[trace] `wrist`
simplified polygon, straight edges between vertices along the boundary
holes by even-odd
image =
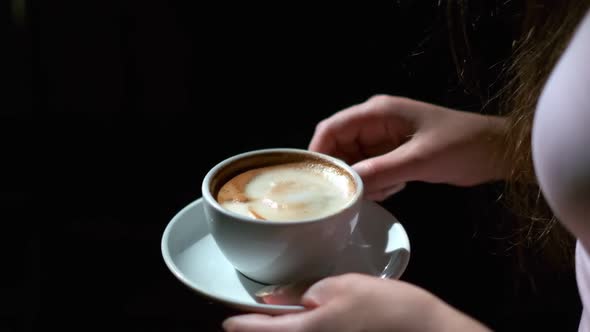
[[[489,149],[489,158],[490,156],[489,165],[491,166],[490,173],[492,180],[504,180],[508,178],[510,168],[510,164],[506,157],[506,135],[508,128],[508,122],[507,118],[498,116],[486,116],[488,122],[486,138]]]

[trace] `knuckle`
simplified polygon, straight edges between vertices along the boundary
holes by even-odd
[[[364,168],[362,172],[366,180],[377,181],[376,177],[379,172],[379,158],[375,158],[373,159],[369,159],[365,160],[363,164],[363,168]]]
[[[322,286],[331,289],[338,291],[346,288],[349,282],[348,278],[350,277],[346,274],[341,275],[331,276],[326,278],[321,281]]]
[[[435,159],[436,155],[436,150],[434,150],[428,140],[424,139],[416,139],[413,143],[413,149],[409,150],[405,157],[408,163],[416,166],[429,161]]]
[[[346,281],[355,283],[361,281],[367,277],[367,276],[360,273],[355,272],[351,272],[343,275],[343,279],[347,280]]]
[[[371,96],[368,100],[369,102],[374,103],[381,103],[389,101],[392,97],[388,95],[384,94],[378,94]]]
[[[315,128],[316,133],[322,133],[328,131],[329,129],[330,124],[329,119],[324,119],[317,123],[317,124]]]
[[[336,286],[347,289],[354,285],[355,285],[362,281],[363,277],[363,275],[359,273],[352,272],[348,273],[347,273],[334,277],[335,278],[334,282]]]
[[[373,95],[367,102],[367,106],[368,104],[369,108],[378,109],[385,107],[391,103],[394,98],[390,96],[381,94],[377,95]]]
[[[395,108],[400,106],[400,105],[404,103],[405,98],[394,96],[383,94],[379,94],[372,96],[368,101],[368,103],[377,108]]]
[[[393,114],[397,114],[405,109],[408,105],[407,98],[387,95],[375,95],[368,100],[365,106],[365,111],[370,113],[374,115],[380,119],[386,119]]]

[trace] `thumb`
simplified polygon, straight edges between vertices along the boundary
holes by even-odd
[[[353,165],[353,167],[362,179],[367,197],[372,194],[384,192],[388,189],[403,185],[404,183],[413,179],[413,173],[415,170],[415,159],[412,155],[411,146],[407,143],[385,154],[363,160]]]
[[[346,280],[347,276],[345,275],[339,275],[325,278],[312,285],[303,295],[301,299],[301,304],[307,308],[314,308],[325,304],[335,297],[344,293],[348,287],[350,287]]]
[[[315,281],[302,281],[284,285],[274,285],[266,286],[257,291],[255,295],[265,303],[270,304],[289,305],[300,304],[302,295]]]
[[[231,317],[223,321],[222,326],[225,332],[275,332],[279,331],[284,332],[290,332],[301,331],[309,315],[309,312],[301,312],[301,313],[272,316],[263,314],[258,314],[254,313],[250,314],[245,314]]]
[[[322,303],[325,303],[331,296],[338,284],[339,277],[329,277],[318,281],[316,280],[303,281],[284,285],[274,285],[266,286],[257,291],[255,295],[265,303],[269,304],[290,305],[300,304],[306,307],[316,307]]]

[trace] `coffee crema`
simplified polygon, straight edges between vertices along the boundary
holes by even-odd
[[[236,213],[256,219],[276,221],[292,221],[323,217],[337,212],[350,202],[355,192],[355,186],[351,176],[335,166],[319,162],[299,161],[251,169],[239,174],[228,181],[218,191],[216,200],[225,208]]]

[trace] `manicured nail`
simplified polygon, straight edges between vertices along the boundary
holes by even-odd
[[[262,288],[255,292],[255,295],[258,297],[265,297],[271,295],[275,293],[279,290],[281,286],[279,285],[270,285]]]

